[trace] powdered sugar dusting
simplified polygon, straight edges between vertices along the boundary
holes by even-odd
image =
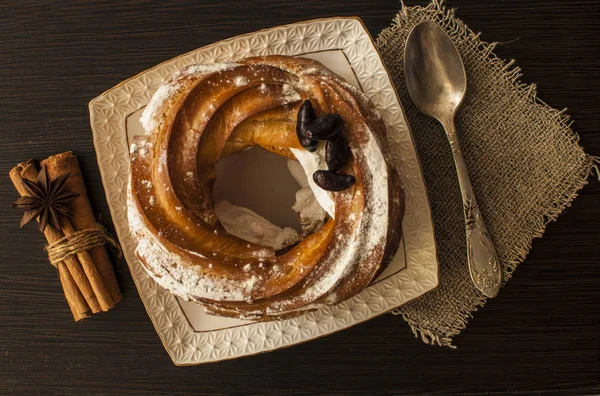
[[[236,76],[233,81],[235,85],[235,86],[239,87],[248,84],[248,80],[246,77],[239,75],[241,76]]]
[[[290,84],[284,84],[282,88],[283,101],[285,104],[290,103],[292,103],[300,100],[301,98],[299,94],[294,87]]]
[[[178,91],[177,85],[165,84],[159,88],[150,101],[143,112],[140,118],[140,122],[147,134],[151,133],[157,125],[157,121],[156,118],[160,115],[159,112],[166,100],[171,97]]]
[[[158,123],[162,117],[162,108],[165,102],[180,92],[183,87],[183,83],[188,77],[197,78],[209,74],[230,69],[239,65],[236,63],[217,63],[209,65],[197,64],[191,65],[176,73],[166,82],[161,85],[152,98],[142,113],[140,118],[140,122],[147,134],[151,133],[158,125]]]
[[[387,237],[388,221],[389,217],[388,174],[387,164],[372,132],[369,130],[367,142],[361,145],[363,155],[367,162],[372,177],[371,182],[372,192],[365,205],[366,216],[371,219],[370,232],[366,233],[365,243],[363,253],[366,256],[377,246],[383,243]]]

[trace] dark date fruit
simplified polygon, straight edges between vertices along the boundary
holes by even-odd
[[[298,138],[301,145],[303,147],[307,150],[311,152],[315,152],[317,150],[318,146],[318,141],[308,138],[299,136]]]
[[[344,126],[344,122],[341,116],[337,114],[331,113],[322,116],[313,121],[307,128],[306,132],[306,136],[312,139],[321,140],[326,140],[342,132]]]
[[[348,161],[351,155],[351,151],[346,138],[343,133],[339,133],[339,134],[326,141],[325,151],[325,155],[327,166],[330,171],[335,172],[339,171]]]
[[[357,181],[353,175],[338,174],[331,171],[323,170],[319,170],[314,172],[313,177],[314,182],[320,187],[325,190],[330,191],[341,191],[350,188]]]
[[[316,151],[318,143],[317,141],[307,136],[307,129],[310,124],[316,120],[316,114],[310,100],[305,100],[299,109],[297,116],[297,120],[296,131],[298,139],[301,145],[309,151],[313,152]]]

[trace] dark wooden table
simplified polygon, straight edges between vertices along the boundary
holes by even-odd
[[[550,225],[544,239],[535,241],[533,251],[500,296],[475,315],[467,330],[455,340],[459,350],[427,346],[414,338],[405,322],[389,314],[335,335],[273,353],[197,367],[177,368],[172,364],[146,314],[125,263],[118,262],[118,276],[125,298],[113,311],[74,325],[55,275],[42,250],[43,240],[34,228],[18,230],[20,213],[7,207],[17,196],[6,174],[19,161],[71,150],[79,156],[93,204],[104,220],[111,222],[97,166],[87,111],[88,101],[113,85],[164,60],[227,37],[285,23],[335,15],[358,15],[374,35],[389,24],[400,4],[395,0],[343,1],[179,1],[156,3],[132,0],[116,2],[32,1],[3,1],[0,8],[0,394],[88,394],[263,393],[355,393],[374,394],[540,392],[596,393],[599,389],[600,319],[600,183],[592,181],[556,224]],[[525,81],[538,83],[540,97],[556,108],[568,106],[583,145],[591,154],[600,155],[599,63],[600,5],[598,0],[494,0],[453,0],[460,17],[487,40],[505,42],[496,49],[499,56],[516,58],[525,72]],[[427,3],[407,0],[411,4]]]

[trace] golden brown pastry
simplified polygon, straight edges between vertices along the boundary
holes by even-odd
[[[148,134],[134,138],[131,150],[131,172],[128,199],[128,213],[131,232],[138,241],[137,255],[149,274],[161,285],[184,299],[196,301],[213,314],[266,320],[294,315],[301,311],[339,302],[351,297],[368,285],[393,257],[399,246],[404,203],[402,188],[387,148],[385,125],[372,104],[363,94],[318,62],[303,58],[280,56],[246,58],[237,62],[209,65],[192,65],[177,73],[161,86],[143,113],[141,121]],[[310,187],[328,216],[323,224],[296,244],[280,252],[265,244],[248,242],[227,232],[219,220],[212,198],[212,190],[216,175],[215,165],[220,159],[255,145],[298,161],[306,173]],[[335,192],[320,189],[315,171],[326,168],[325,148],[331,141],[303,147],[297,134],[297,119],[300,106],[308,100],[321,121],[326,114],[337,114],[343,121],[344,138],[349,148],[347,162],[336,165],[338,174],[353,180],[351,187]]]

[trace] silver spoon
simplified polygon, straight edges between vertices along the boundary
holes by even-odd
[[[417,108],[424,113],[438,120],[444,127],[452,150],[457,170],[464,210],[469,271],[475,285],[486,297],[494,297],[498,294],[502,276],[501,265],[477,204],[456,132],[454,121],[455,114],[461,104],[466,92],[466,78],[464,66],[459,53],[448,35],[435,23],[427,21],[416,25],[409,34],[405,48],[404,67],[408,91]]]

